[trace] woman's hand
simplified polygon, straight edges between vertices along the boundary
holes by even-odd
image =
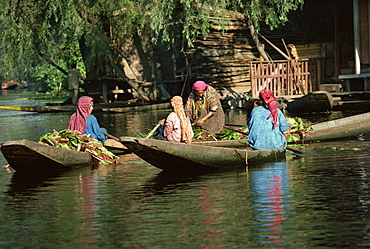
[[[204,124],[205,120],[206,119],[202,118],[198,120],[195,124],[197,126],[202,126]]]
[[[165,119],[161,119],[163,120],[159,120],[158,123],[159,124],[163,126],[164,126],[165,122]]]
[[[211,117],[212,117],[212,116],[214,112],[212,111],[210,112],[205,116],[199,119],[195,124],[197,126],[202,126],[205,122],[206,121]]]

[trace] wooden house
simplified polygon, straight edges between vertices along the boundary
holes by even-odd
[[[217,89],[223,99],[245,99],[257,96],[258,91],[266,87],[274,91],[277,96],[300,96],[316,90],[339,91],[367,91],[370,87],[368,80],[370,76],[369,0],[332,0],[322,3],[333,13],[332,28],[327,32],[334,32],[333,38],[302,42],[303,32],[291,31],[283,27],[276,30],[271,30],[262,25],[259,38],[271,60],[262,59],[257,49],[243,15],[232,12],[227,12],[227,24],[221,27],[217,20],[210,20],[212,27],[207,37],[200,37],[194,43],[194,47],[189,48],[182,54],[173,50],[165,51],[149,42],[142,42],[143,37],[137,36],[127,43],[121,45],[125,51],[119,62],[122,67],[125,77],[117,73],[89,78],[92,87],[86,91],[103,95],[99,97],[105,102],[146,97],[151,100],[169,97],[175,95],[187,96],[190,91],[192,83],[196,80],[203,80]],[[137,94],[137,89],[142,90],[141,94]]]
[[[269,88],[274,91],[276,96],[301,95],[320,89],[320,84],[329,80],[333,75],[333,70],[325,66],[333,65],[333,43],[328,42],[316,44],[294,45],[301,41],[303,34],[291,33],[283,29],[272,31],[262,25],[260,32],[260,40],[271,60],[266,61],[260,55],[252,38],[250,30],[246,24],[244,16],[236,13],[228,12],[229,25],[221,28],[215,23],[207,37],[201,37],[195,43],[195,47],[187,50],[188,64],[193,66],[188,69],[187,75],[191,75],[186,79],[201,79],[215,87],[221,93],[222,97],[227,99],[257,97],[260,89]],[[189,89],[192,82],[185,82]]]
[[[335,7],[334,11],[335,15],[335,24],[334,28],[335,32],[335,71],[333,77],[336,80],[340,80],[345,82],[344,87],[345,91],[370,91],[369,76],[370,78],[370,36],[369,32],[370,28],[370,17],[369,19],[370,4],[370,0],[359,0],[345,1],[335,0]]]

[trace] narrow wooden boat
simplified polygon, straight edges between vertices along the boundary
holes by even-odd
[[[36,172],[40,173],[54,171],[61,171],[88,165],[93,165],[99,162],[94,158],[89,153],[85,152],[69,150],[41,144],[40,143],[27,140],[15,140],[0,143],[0,150],[10,166],[17,172]]]
[[[11,85],[5,88],[4,90],[13,90],[17,88],[19,86],[16,84],[12,85]]]
[[[288,103],[286,108],[288,112],[293,113],[298,113],[303,111],[308,112],[320,112],[331,111],[333,108],[334,101],[332,95],[326,91],[314,91],[316,92],[309,93],[293,101]]]
[[[189,144],[150,139],[130,137],[121,137],[119,141],[131,151],[152,165],[163,170],[170,171],[180,171],[201,170],[239,168],[246,167],[246,165],[270,161],[277,161],[285,160],[285,150],[263,151],[252,150],[245,139],[239,140],[220,141],[202,142]]]
[[[370,132],[370,112],[360,114],[334,120],[324,122],[312,125],[313,131],[309,133],[306,137],[300,140],[303,141],[324,141],[340,139],[344,139],[354,137]]]
[[[70,169],[79,168],[85,166],[93,166],[98,164],[98,161],[90,154],[86,152],[77,151],[50,146],[27,140],[14,140],[0,143],[0,150],[10,166],[17,172],[35,172],[39,173],[58,172]],[[111,149],[124,150],[126,149],[122,144],[112,140],[113,139],[108,139],[105,144]]]

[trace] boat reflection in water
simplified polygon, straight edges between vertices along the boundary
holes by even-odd
[[[288,164],[285,162],[278,162],[276,163],[272,163],[270,166],[257,171],[251,172],[250,177],[251,177],[252,193],[252,205],[254,210],[257,223],[255,225],[254,230],[258,231],[258,237],[254,238],[256,240],[260,243],[267,244],[274,244],[274,247],[279,247],[279,244],[284,242],[285,235],[281,232],[284,228],[283,221],[287,219],[286,211],[289,187],[288,170]]]

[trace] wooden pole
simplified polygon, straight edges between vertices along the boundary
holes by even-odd
[[[360,74],[361,70],[360,59],[360,36],[359,31],[360,33],[359,26],[359,21],[358,4],[358,0],[353,0],[353,11],[354,31],[354,47],[355,67],[355,74]]]

